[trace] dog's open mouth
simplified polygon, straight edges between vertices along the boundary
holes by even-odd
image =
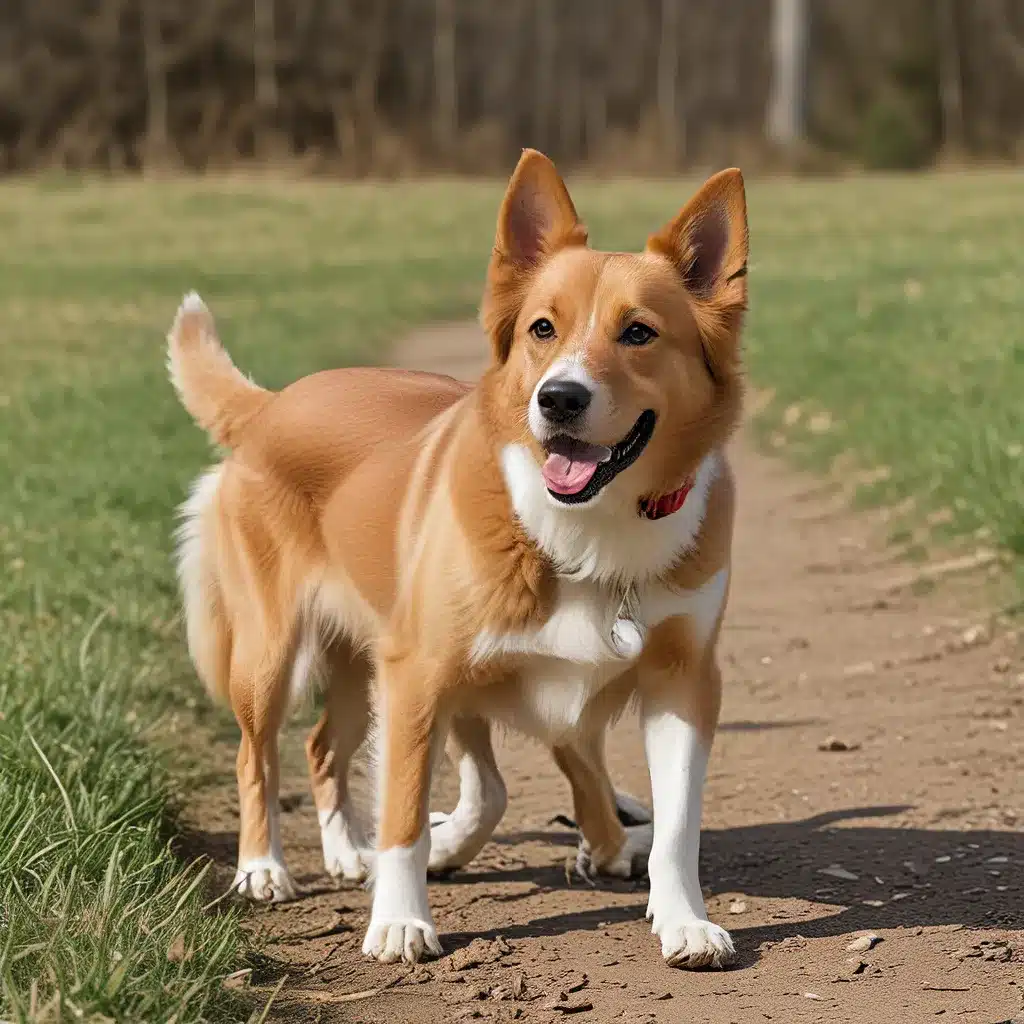
[[[544,445],[547,455],[542,471],[549,493],[557,500],[566,504],[578,504],[590,500],[618,474],[633,464],[643,451],[652,436],[657,417],[653,410],[645,410],[625,437],[613,447],[592,444],[566,435],[557,435],[547,440]]]

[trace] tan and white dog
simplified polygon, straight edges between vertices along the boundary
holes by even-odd
[[[715,647],[729,586],[734,484],[722,448],[738,420],[741,402],[740,333],[746,301],[747,228],[742,176],[734,169],[715,175],[639,255],[593,251],[557,169],[537,151],[524,152],[501,207],[481,312],[494,359],[476,388],[438,375],[382,369],[345,369],[312,374],[275,394],[257,387],[237,370],[217,339],[211,315],[196,295],[186,297],[169,336],[171,374],[185,408],[230,454],[198,481],[185,508],[179,553],[190,653],[209,690],[229,701],[242,731],[237,767],[241,817],[237,888],[256,900],[288,899],[295,891],[284,863],[278,819],[278,732],[292,696],[315,674],[326,688],[325,713],[306,743],[327,871],[353,880],[365,877],[372,861],[346,789],[349,760],[366,733],[374,703],[379,787],[372,916],[362,949],[383,962],[441,952],[428,901],[427,874],[471,861],[498,824],[507,799],[491,746],[490,723],[502,722],[546,741],[571,787],[583,841],[580,860],[589,870],[625,877],[646,861],[650,878],[649,916],[670,965],[721,966],[734,955],[729,934],[708,920],[697,872],[702,789],[721,696]],[[624,828],[602,753],[606,728],[634,700],[639,708],[653,791],[653,818]],[[452,815],[429,815],[430,776],[446,742],[460,772],[460,799]]]

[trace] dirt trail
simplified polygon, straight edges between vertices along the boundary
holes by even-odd
[[[446,957],[413,970],[367,963],[358,955],[370,896],[359,888],[333,889],[325,883],[297,728],[285,741],[284,831],[290,867],[307,895],[296,904],[255,913],[253,920],[273,933],[270,955],[287,965],[289,978],[277,1001],[273,1019],[436,1024],[465,1019],[549,1022],[571,1015],[580,1022],[854,1022],[966,1020],[981,1024],[1024,1019],[1024,753],[1019,730],[1024,704],[1024,659],[1015,638],[977,613],[985,588],[978,578],[946,581],[926,597],[888,586],[908,572],[878,541],[877,518],[850,516],[822,482],[798,476],[740,439],[733,452],[741,496],[732,596],[723,639],[724,709],[707,785],[701,861],[711,918],[731,929],[741,960],[728,972],[695,974],[667,969],[645,921],[646,884],[581,884],[564,870],[577,837],[552,817],[572,812],[567,786],[543,749],[512,735],[498,754],[511,798],[497,837],[469,869],[430,889]],[[400,364],[472,377],[481,369],[486,348],[474,327],[461,325],[419,332],[397,351]],[[197,839],[231,877],[236,821],[232,747],[224,746],[224,781],[196,795]],[[609,740],[609,762],[617,785],[644,798],[649,791],[639,729],[628,719]],[[882,939],[868,952],[847,951],[857,932],[870,929]],[[434,808],[453,806],[454,778],[440,778]],[[829,736],[853,749],[821,751]]]

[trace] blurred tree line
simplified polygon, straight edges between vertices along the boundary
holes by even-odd
[[[347,174],[395,174],[436,168],[471,172],[506,169],[522,145],[539,146],[566,164],[622,171],[653,171],[709,162],[857,162],[876,167],[915,167],[944,156],[1005,160],[1024,156],[1024,0],[519,0],[3,0],[0,4],[0,169],[11,171],[45,167],[128,169],[220,167],[248,160],[297,161]]]

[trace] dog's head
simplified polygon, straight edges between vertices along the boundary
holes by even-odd
[[[643,253],[605,253],[587,248],[587,232],[554,165],[539,152],[527,150],[516,168],[501,207],[481,317],[492,342],[494,362],[485,379],[485,391],[504,444],[524,445],[533,455],[553,503],[585,508],[609,493],[617,501],[634,504],[677,492],[707,453],[724,441],[737,422],[741,400],[740,333],[747,297],[747,228],[743,181],[739,170],[726,170],[709,179],[676,217],[650,238]]]

